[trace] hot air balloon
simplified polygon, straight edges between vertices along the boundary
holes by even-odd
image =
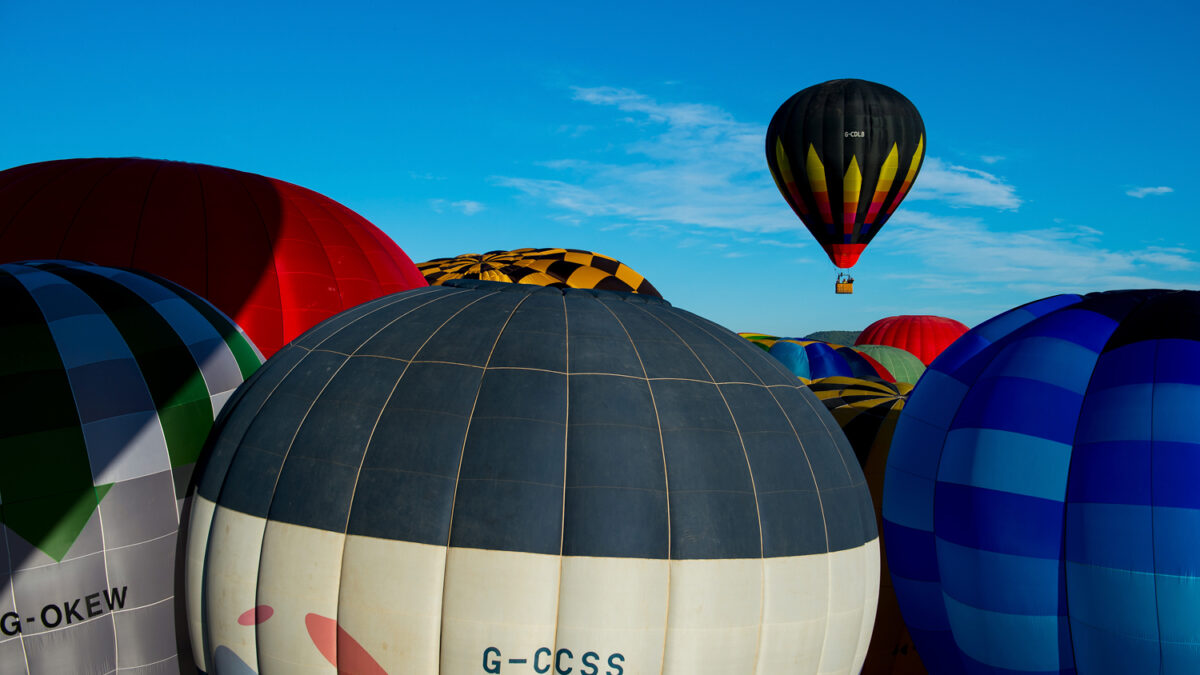
[[[926,367],[947,347],[968,330],[967,326],[953,319],[931,315],[898,315],[877,320],[864,329],[856,341],[856,346],[867,345],[881,345],[899,348],[914,354]]]
[[[175,602],[177,531],[192,470],[215,416],[235,389],[262,361],[246,335],[209,303],[177,285],[144,273],[63,261],[0,264],[0,379],[5,393],[0,411],[0,498],[2,592],[0,596],[0,672],[55,675],[127,672],[168,673],[195,672],[180,603]]]
[[[897,422],[912,388],[912,384],[883,382],[877,378],[865,379],[834,376],[811,381],[808,386],[832,414],[847,437],[864,471],[875,508],[877,520],[881,518],[882,495],[887,456]],[[867,675],[917,675],[926,673],[903,621],[885,561],[882,568],[879,601],[871,640],[862,672]],[[887,543],[881,538],[881,551]]]
[[[875,377],[891,382],[895,380],[885,367],[869,355],[846,346],[822,341],[796,338],[784,338],[754,333],[738,333],[765,350],[781,362],[798,377],[808,380],[837,376],[861,378]]]
[[[400,248],[380,230],[350,209],[316,192],[272,178],[208,165],[136,158],[63,159],[25,165],[0,172],[0,262],[46,258],[65,258],[148,271],[177,283],[202,296],[236,321],[267,356],[317,322],[339,311],[388,293],[427,285],[424,278]]]
[[[205,666],[226,663],[270,673],[318,672],[425,673],[662,673],[715,674],[857,672],[870,634],[878,582],[877,541],[867,487],[845,437],[816,398],[777,362],[723,327],[657,299],[629,293],[459,280],[378,299],[331,318],[276,354],[231,403],[200,474],[187,551],[188,614]]]
[[[926,366],[913,354],[900,348],[882,345],[856,345],[852,348],[857,352],[873,359],[877,362],[891,374],[895,382],[914,384],[918,381]]]
[[[430,284],[439,284],[447,280],[464,278],[558,287],[585,288],[631,292],[658,297],[662,296],[653,285],[638,273],[616,259],[597,253],[575,249],[551,248],[524,248],[507,251],[493,251],[483,254],[464,254],[451,258],[438,258],[417,265]]]
[[[935,673],[1200,673],[1200,500],[1195,486],[1200,480],[1200,312],[1200,291],[1139,290],[1054,296],[1013,309],[974,328],[945,350],[928,368],[901,414],[887,461],[882,512],[888,562],[902,611],[922,660]]]
[[[766,136],[767,164],[782,195],[838,268],[853,268],[863,250],[909,192],[923,161],[926,144],[922,119],[912,102],[890,87],[858,79],[837,79],[809,87],[788,98],[773,115]],[[853,279],[845,272],[838,272],[839,294],[852,292]]]

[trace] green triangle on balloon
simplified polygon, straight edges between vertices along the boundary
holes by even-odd
[[[57,562],[61,562],[84,528],[100,502],[111,488],[113,483],[4,504],[0,514],[0,520],[13,531]]]

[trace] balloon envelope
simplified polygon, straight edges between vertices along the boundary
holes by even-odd
[[[846,346],[814,340],[787,338],[777,338],[770,340],[769,353],[781,361],[796,375],[809,380],[837,376],[863,378],[868,377],[876,377],[887,380],[894,379],[886,369],[871,357]],[[759,344],[764,344],[766,340],[760,340]]]
[[[583,250],[556,248],[524,248],[507,251],[493,251],[483,254],[464,254],[451,258],[440,258],[417,264],[431,285],[462,278],[557,287],[584,288],[631,292],[658,297],[662,296],[649,281],[623,263],[605,255]]]
[[[767,164],[782,195],[838,268],[852,268],[865,246],[872,240],[910,190],[925,155],[924,123],[914,105],[900,93],[882,84],[856,79],[838,79],[811,86],[793,95],[781,105],[772,118],[766,136]]]
[[[633,294],[476,281],[453,281],[372,301],[334,317],[276,354],[238,394],[214,439],[209,463],[202,469],[188,546],[187,580],[191,623],[205,662],[253,664],[263,672],[549,672],[656,672],[737,675],[761,668],[791,672],[857,671],[869,636],[878,581],[877,536],[862,472],[828,412],[792,374],[736,334],[657,299]]]
[[[262,362],[246,335],[206,301],[174,284],[143,273],[63,261],[0,265],[0,373],[6,394],[0,410],[0,515],[4,532],[0,562],[4,592],[0,594],[0,673],[27,673],[195,672],[182,623],[182,605],[175,602],[177,529],[192,469],[217,412],[239,384]]]
[[[1053,296],[1013,309],[972,329],[941,354],[926,371],[900,416],[887,462],[883,510],[888,562],[902,610],[924,664],[938,673],[1200,673],[1200,503],[1195,486],[1200,479],[1200,428],[1194,423],[1200,407],[1200,292],[1148,290]]]
[[[311,190],[264,176],[200,164],[136,158],[62,159],[20,166],[0,172],[0,262],[47,258],[66,258],[148,271],[179,284],[202,296],[236,321],[266,356],[313,325],[334,313],[385,294],[427,285],[423,277],[402,250],[374,225],[344,206]]]
[[[900,348],[881,345],[854,345],[854,350],[873,359],[883,366],[892,376],[896,382],[915,384],[925,369],[925,365],[913,354]]]
[[[881,345],[895,347],[910,352],[927,366],[945,349],[968,330],[967,326],[953,319],[930,315],[898,315],[877,320],[864,329],[856,341],[856,346],[867,345]]]

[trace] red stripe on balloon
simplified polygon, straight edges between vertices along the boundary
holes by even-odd
[[[334,620],[314,613],[310,613],[305,616],[306,628],[313,643],[324,657],[341,673],[354,673],[358,675],[387,675],[386,671],[373,659],[364,647],[353,638]]]

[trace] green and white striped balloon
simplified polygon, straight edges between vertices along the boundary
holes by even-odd
[[[0,673],[167,673],[195,671],[177,628],[175,553],[185,494],[196,461],[217,413],[236,388],[262,363],[262,357],[241,329],[206,301],[179,286],[149,274],[68,261],[40,261],[0,265],[0,517],[4,555],[0,559]]]

